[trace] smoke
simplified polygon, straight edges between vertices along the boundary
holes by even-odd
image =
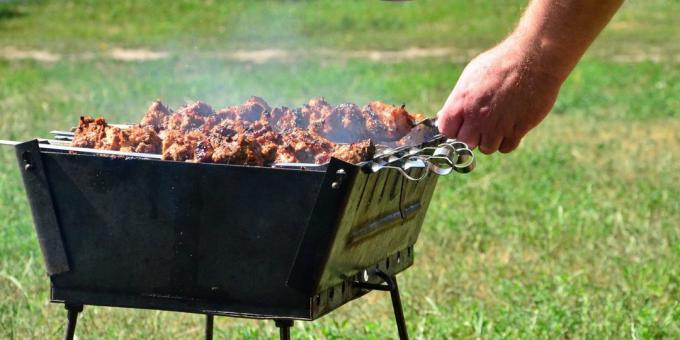
[[[374,86],[386,80],[378,75],[382,64],[417,58],[437,58],[457,53],[446,49],[421,49],[405,46],[397,50],[385,51],[378,45],[373,47],[365,31],[378,27],[387,36],[399,34],[400,18],[393,14],[412,10],[413,3],[368,3],[360,1],[342,2],[286,2],[249,2],[231,6],[228,12],[216,19],[213,32],[190,31],[184,33],[193,37],[194,44],[190,46],[177,42],[187,40],[167,41],[163,48],[169,52],[173,61],[168,63],[169,72],[173,74],[175,84],[159,88],[157,96],[175,106],[201,99],[220,107],[238,104],[253,95],[263,97],[273,106],[299,106],[312,97],[325,96],[335,104],[342,102],[364,103],[371,99],[391,99],[386,86]],[[372,82],[374,92],[366,93],[359,90],[365,82]],[[183,92],[180,98],[177,92]]]

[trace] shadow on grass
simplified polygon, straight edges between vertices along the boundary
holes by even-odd
[[[0,22],[25,16],[26,14],[23,12],[5,5],[4,7],[2,4],[2,0],[0,0]]]

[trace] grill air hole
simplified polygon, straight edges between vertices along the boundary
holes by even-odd
[[[320,303],[320,295],[316,295],[315,298],[315,303],[318,307]]]
[[[335,287],[334,287],[330,289],[329,292],[329,300],[333,300],[334,296]]]
[[[344,295],[346,290],[346,286],[347,282],[343,282],[341,290],[343,295]]]
[[[401,260],[400,256],[400,252],[397,252],[397,255],[396,260],[397,264],[400,264]]]
[[[390,260],[388,257],[386,260],[386,269],[389,269],[390,267]]]

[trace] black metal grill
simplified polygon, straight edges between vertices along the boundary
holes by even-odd
[[[212,338],[213,315],[219,315],[276,320],[283,339],[288,338],[292,320],[313,320],[372,290],[390,290],[401,339],[407,337],[395,275],[413,265],[415,244],[439,175],[453,171],[466,172],[471,170],[474,158],[464,144],[438,137],[417,147],[386,150],[373,161],[361,164],[351,164],[335,159],[323,166],[295,165],[268,168],[218,164],[201,164],[154,160],[137,154],[130,157],[103,157],[38,140],[14,144],[51,285],[51,301],[65,304],[68,311],[66,338],[73,338],[77,315],[87,305],[154,309],[206,314],[206,338]]]

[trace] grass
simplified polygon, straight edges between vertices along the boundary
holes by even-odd
[[[391,50],[414,46],[445,46],[464,49],[477,49],[491,46],[512,29],[514,23],[526,4],[524,0],[468,1],[423,0],[408,2],[371,1],[352,0],[342,1],[242,1],[186,0],[168,1],[160,6],[154,0],[72,0],[63,2],[39,0],[5,0],[0,3],[0,41],[15,47],[52,50],[62,52],[104,49],[118,45],[190,52],[201,50],[221,51],[242,48],[293,48],[386,49]],[[672,51],[677,53],[680,34],[670,13],[680,11],[680,3],[673,0],[650,0],[646,1],[629,1],[615,23],[603,36],[610,44],[596,44],[595,50],[607,53],[627,52],[626,47],[633,43],[638,43],[637,49],[644,52],[646,47],[655,46],[655,52]]]
[[[440,182],[416,250],[416,265],[399,277],[409,329],[413,338],[680,338],[680,329],[680,111],[680,64],[648,58],[613,59],[617,54],[675,56],[677,36],[673,24],[677,1],[629,2],[565,84],[551,116],[527,137],[520,149],[509,155],[480,156],[478,169],[469,175],[447,177]],[[81,53],[118,46],[178,51],[166,60],[126,62],[97,57],[87,60],[63,59],[54,63],[0,60],[0,138],[21,140],[46,135],[50,129],[71,126],[82,113],[102,114],[117,122],[135,120],[152,99],[159,97],[175,107],[188,100],[203,99],[218,107],[239,102],[256,93],[276,105],[298,105],[308,98],[322,94],[335,104],[344,101],[364,102],[376,98],[407,105],[413,110],[431,113],[438,109],[464,65],[441,57],[391,62],[335,58],[253,64],[208,57],[195,51],[277,47],[395,49],[413,46],[483,49],[508,32],[522,2],[448,2],[421,1],[408,3],[354,2],[350,4],[285,2],[269,3],[175,1],[159,7],[145,1],[93,2],[10,1],[0,3],[0,45],[18,48]],[[0,148],[0,338],[58,338],[62,333],[65,313],[61,306],[48,304],[48,282],[12,151]],[[199,338],[203,319],[197,315],[87,307],[78,328],[79,338]],[[296,323],[292,336],[299,338],[378,338],[396,336],[387,295],[374,293],[314,323]],[[277,333],[271,322],[216,318],[216,335],[220,338],[275,338]]]
[[[371,2],[354,0],[350,2],[268,1],[254,3],[245,1],[229,2],[184,0],[168,2],[161,7],[151,0],[133,1],[101,1],[79,0],[65,3],[38,1],[17,2],[4,24],[3,37],[15,45],[44,47],[45,35],[60,38],[47,44],[50,48],[65,49],[95,47],[101,44],[122,44],[184,49],[204,48],[220,50],[237,47],[305,47],[328,46],[332,47],[395,48],[412,45],[420,40],[431,41],[433,32],[439,33],[440,41],[450,34],[471,44],[481,37],[489,43],[509,29],[521,6],[518,1],[505,1],[501,4],[494,4],[483,1],[474,1],[474,6],[464,2],[421,1],[409,3]],[[466,20],[467,15],[474,15],[481,20]],[[451,25],[459,22],[465,23],[452,30]],[[374,38],[368,39],[357,31],[369,34]]]

